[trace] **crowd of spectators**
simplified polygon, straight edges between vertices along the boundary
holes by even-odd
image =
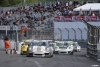
[[[61,16],[72,16],[79,15],[79,11],[77,14],[77,12],[75,13],[74,14],[73,9],[82,5],[86,3],[85,2],[81,4],[82,3],[78,3],[80,2],[76,0],[77,1],[71,2],[73,1],[68,1],[64,2],[58,1],[56,3],[52,3],[51,7],[50,5],[48,6],[40,5],[39,3],[32,6],[19,7],[16,9],[9,10],[5,12],[4,13],[3,10],[0,11],[0,21],[0,25],[18,25],[23,24],[34,25],[35,27],[42,26],[53,27],[53,24],[54,16],[60,15]],[[2,15],[1,15],[2,13],[4,14]]]

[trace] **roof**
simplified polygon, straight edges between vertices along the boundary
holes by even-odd
[[[86,4],[81,6],[74,9],[73,11],[80,11],[81,8],[83,12],[84,11],[89,11],[91,8],[91,11],[100,11],[100,7],[97,6],[100,6],[100,3],[88,3]]]

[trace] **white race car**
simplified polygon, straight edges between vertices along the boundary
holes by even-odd
[[[75,51],[81,51],[81,46],[79,46],[78,42],[73,42],[74,50]]]
[[[49,47],[48,41],[44,40],[46,41],[43,40],[43,41],[36,40],[38,41],[34,40],[36,41],[31,42],[31,44],[28,48],[27,55],[26,54],[27,57],[31,56],[36,57],[34,56],[38,56],[41,57],[39,56],[44,57],[53,57],[53,49],[50,45]]]
[[[68,42],[57,42],[54,50],[54,53],[64,53],[68,54],[73,55],[73,44],[74,43],[70,42],[66,41]]]

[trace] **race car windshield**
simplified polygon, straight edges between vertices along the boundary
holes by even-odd
[[[30,45],[31,42],[25,42],[25,45]]]
[[[57,43],[57,46],[61,47],[64,46],[64,43]]]
[[[46,42],[32,42],[32,46],[46,46]]]
[[[73,43],[73,46],[80,46],[76,43]]]
[[[63,45],[67,47],[69,44],[70,43],[66,43]]]

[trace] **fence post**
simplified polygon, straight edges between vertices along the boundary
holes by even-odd
[[[74,35],[76,41],[76,32],[74,28],[71,29],[73,30],[75,34]]]
[[[16,41],[16,50],[18,50],[18,26],[16,26],[16,32],[17,36]]]
[[[7,32],[7,25],[6,28],[6,37],[8,33]]]
[[[65,29],[68,33],[68,41],[69,39],[69,31],[66,27]]]
[[[88,29],[84,28],[87,32],[88,33],[87,37],[87,41],[91,40],[90,39],[90,34],[89,36],[90,31]]]
[[[62,41],[62,32],[60,28],[57,29],[60,31],[60,37]]]
[[[81,41],[83,39],[82,36],[82,31],[79,27],[78,29],[80,30],[81,34]]]
[[[97,43],[99,43],[99,38],[100,38],[100,36],[99,35],[100,33],[99,32],[100,32],[100,28],[99,27],[95,26],[97,28],[97,32],[96,35],[97,35]],[[98,34],[99,33],[99,34]]]

